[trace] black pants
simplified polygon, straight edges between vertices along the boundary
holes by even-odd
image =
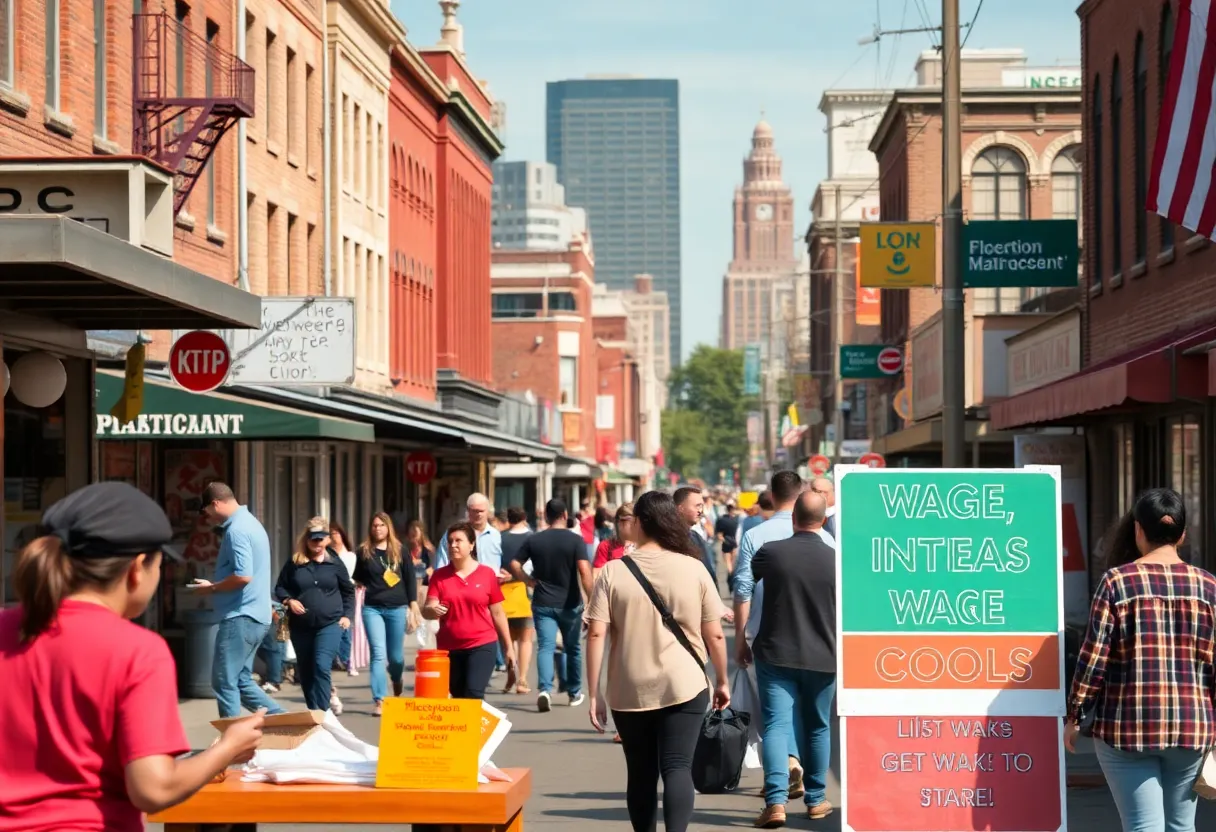
[[[657,826],[658,784],[661,775],[663,785],[663,813],[666,832],[685,832],[692,819],[695,795],[691,771],[692,760],[699,734],[709,703],[708,689],[686,702],[653,711],[612,711],[613,719],[620,735],[627,765],[627,809],[634,832],[654,832]]]
[[[496,664],[497,648],[497,640],[471,649],[449,651],[449,691],[452,698],[483,699]]]

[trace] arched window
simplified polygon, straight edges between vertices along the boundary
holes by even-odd
[[[1121,134],[1123,95],[1120,62],[1116,56],[1112,67],[1111,88],[1110,144],[1111,148],[1111,190],[1110,197],[1112,212],[1111,238],[1112,244],[1112,275],[1119,275],[1122,271],[1122,262],[1121,239],[1123,233],[1122,220],[1121,143]]]
[[[1159,32],[1159,60],[1157,89],[1158,93],[1158,113],[1164,103],[1166,87],[1172,58],[1173,43],[1175,35],[1175,24],[1170,0],[1166,0],[1163,7]],[[1171,221],[1162,216],[1160,220],[1160,251],[1164,253],[1174,250],[1175,240],[1175,228]],[[1162,131],[1162,126],[1158,124],[1158,131]]]
[[[1091,280],[1101,285],[1104,274],[1104,249],[1106,236],[1103,221],[1105,214],[1104,191],[1103,132],[1102,107],[1103,99],[1100,76],[1095,75],[1092,87],[1091,121],[1089,133],[1090,147],[1092,152],[1089,167],[1092,195],[1093,217],[1095,232],[1091,247],[1094,260]]]
[[[1134,263],[1145,263],[1147,252],[1148,213],[1145,209],[1147,197],[1147,113],[1147,96],[1148,71],[1142,34],[1138,34],[1135,42],[1133,87],[1134,151],[1134,185],[1135,197],[1132,207],[1135,224],[1135,234],[1134,238],[1135,252]]]
[[[1010,148],[1002,146],[993,146],[982,152],[972,166],[972,208],[970,216],[975,220],[1001,220],[1024,219],[1026,215],[1026,193],[1027,189],[1026,164],[1020,154]]]
[[[1051,172],[1051,182],[1053,202],[1053,217],[1057,219],[1082,219],[1081,171],[1080,146],[1074,145],[1063,150],[1053,160]]]

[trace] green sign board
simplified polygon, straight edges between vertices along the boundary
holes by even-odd
[[[961,237],[961,257],[964,286],[970,288],[1044,287],[1072,287],[1078,285],[1079,242],[1076,220],[1053,220],[972,221],[965,225]]]
[[[1058,480],[1048,472],[1020,470],[906,471],[880,469],[844,474],[839,485],[840,609],[842,632],[899,633],[1055,633],[1061,627],[1061,570]]]
[[[743,387],[742,392],[744,396],[750,396],[759,395],[761,391],[761,358],[760,345],[747,345],[744,351],[744,364]]]
[[[880,345],[840,345],[840,374],[842,379],[881,379],[897,375],[903,370],[903,358],[902,351],[895,347]]]

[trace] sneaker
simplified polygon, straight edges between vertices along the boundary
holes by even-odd
[[[355,677],[359,676],[359,672],[353,665],[347,671],[349,677]]]
[[[789,777],[788,796],[790,800],[801,798],[805,793],[805,789],[803,783],[803,778],[804,772],[797,758],[790,756],[788,761],[789,767]]]
[[[582,692],[569,695],[569,707],[576,707],[582,704],[585,700],[585,696]]]
[[[808,817],[812,820],[819,820],[824,818],[831,814],[833,810],[833,805],[825,799],[814,805],[808,807]]]
[[[261,689],[268,694],[276,694],[280,692],[280,687],[270,682],[266,682],[261,685]]]
[[[755,828],[770,829],[785,827],[787,818],[785,805],[779,804],[767,805],[764,810],[758,817],[753,824]]]
[[[382,703],[378,700],[374,702],[373,711],[373,715],[378,717],[382,715]]]
[[[537,700],[537,708],[539,713],[548,713],[551,709],[551,699],[550,695],[546,690],[539,693]]]
[[[334,714],[336,716],[340,716],[343,711],[343,706],[341,701],[337,694],[333,693],[330,700],[330,709]]]

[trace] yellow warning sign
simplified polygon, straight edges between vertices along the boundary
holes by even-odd
[[[937,272],[936,243],[936,231],[934,223],[862,223],[860,229],[861,242],[859,247],[860,282],[863,287],[890,288],[931,287],[935,285]]]

